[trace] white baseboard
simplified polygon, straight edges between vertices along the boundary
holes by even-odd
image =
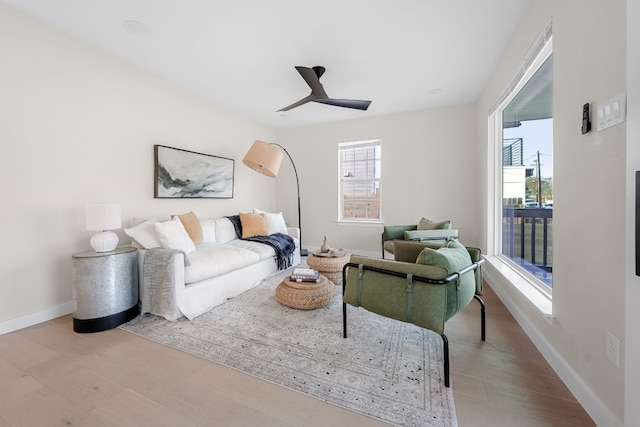
[[[501,281],[492,276],[484,269],[483,274],[485,279],[492,289],[535,345],[539,351],[598,426],[606,427],[623,427],[623,425],[602,402],[584,382],[576,372],[562,357],[518,307],[501,286]]]
[[[69,302],[38,312],[6,321],[0,323],[0,335],[8,333],[28,327],[66,315],[73,312],[73,301],[69,301]]]

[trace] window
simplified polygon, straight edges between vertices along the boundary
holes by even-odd
[[[489,222],[490,236],[489,247],[498,260],[517,272],[529,284],[551,299],[553,271],[553,160],[552,68],[553,64],[551,29],[550,23],[527,54],[518,71],[495,105],[489,119],[489,143],[495,156],[492,160],[494,173],[489,179],[492,196],[495,200],[490,209]]]
[[[340,175],[339,180],[339,198],[338,205],[339,209],[338,220],[343,221],[370,222],[381,222],[381,199],[380,195],[381,183],[381,140],[370,140],[368,141],[347,142],[339,144],[338,170]]]

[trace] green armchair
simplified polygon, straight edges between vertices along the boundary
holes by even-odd
[[[417,325],[440,334],[443,340],[444,370],[444,385],[449,388],[449,355],[448,340],[444,332],[445,323],[472,300],[476,299],[481,305],[481,340],[486,340],[485,323],[485,305],[482,299],[482,274],[481,265],[484,261],[478,248],[466,247],[456,240],[449,241],[445,247],[435,249],[424,243],[399,240],[395,240],[396,260],[386,260],[352,255],[350,262],[343,267],[343,336],[347,339],[347,305],[360,307],[382,316]]]
[[[434,222],[423,218],[417,224],[411,225],[398,225],[384,226],[381,238],[382,254],[382,259],[385,259],[385,253],[388,252],[395,255],[395,249],[394,240],[407,240],[421,242],[429,242],[434,245],[440,245],[453,238],[458,238],[458,230],[451,228],[451,221]]]

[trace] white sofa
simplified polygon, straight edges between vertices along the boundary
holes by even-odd
[[[138,247],[139,253],[140,306],[142,314],[151,313],[162,316],[169,320],[174,321],[183,316],[192,319],[233,297],[259,284],[262,280],[278,271],[274,248],[265,244],[237,238],[233,223],[226,217],[198,220],[202,233],[202,242],[191,246],[188,241],[183,245],[175,239],[168,242],[159,227],[163,225],[180,228],[180,220],[159,221],[153,218],[125,231],[132,239],[132,244]],[[300,265],[299,228],[287,228],[281,215],[265,213],[270,232],[285,232],[294,239],[295,248],[290,266]]]

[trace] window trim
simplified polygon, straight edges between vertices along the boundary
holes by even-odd
[[[552,45],[551,22],[540,35],[518,69],[514,77],[509,83],[496,102],[489,110],[488,119],[488,135],[487,206],[487,262],[515,288],[521,292],[548,320],[552,320],[552,290],[545,285],[532,275],[519,267],[511,260],[502,254],[502,163],[497,161],[502,158],[502,112],[550,56],[553,52]],[[536,57],[532,59],[530,55],[535,46],[538,51]],[[545,43],[540,47],[541,38]]]
[[[341,153],[344,147],[356,146],[365,147],[369,146],[376,147],[380,150],[380,169],[381,171],[382,147],[382,138],[374,138],[369,139],[339,142],[337,151],[338,169],[337,173],[338,175],[337,183],[338,187],[338,192],[337,216],[336,223],[342,225],[352,225],[361,226],[374,225],[378,226],[384,222],[382,218],[382,201],[383,197],[382,190],[382,174],[380,174],[380,178],[371,180],[377,182],[380,195],[379,200],[379,219],[369,219],[365,218],[361,219],[355,218],[342,218],[343,206],[342,184],[344,180],[341,174],[341,168],[342,164],[341,159]]]

